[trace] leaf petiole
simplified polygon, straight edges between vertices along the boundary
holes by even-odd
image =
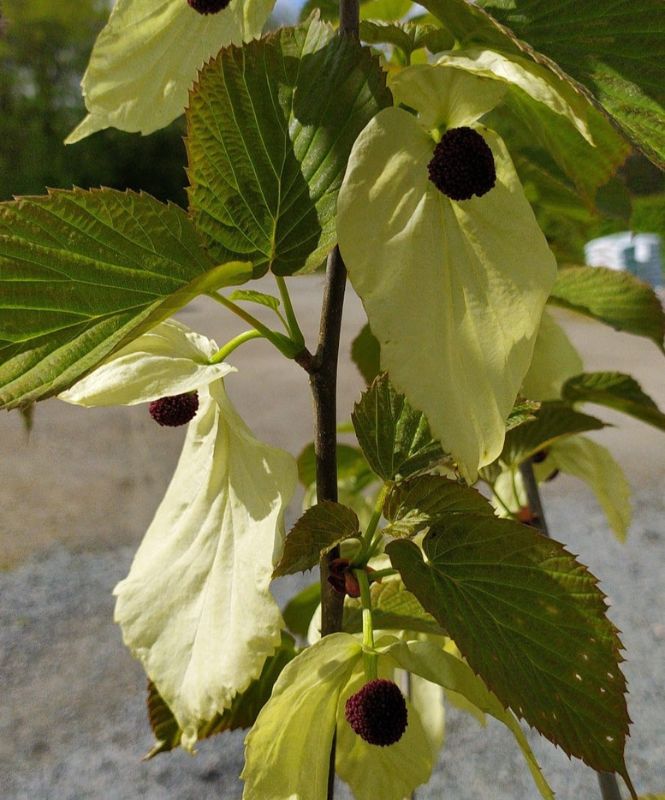
[[[377,655],[374,651],[374,641],[370,590],[367,572],[363,569],[355,569],[354,574],[358,582],[360,588],[362,608],[363,642],[363,659],[366,678],[369,681],[374,680],[378,677],[377,668]]]
[[[263,333],[256,329],[252,329],[242,333],[228,341],[210,360],[210,364],[216,364],[223,361],[237,348],[244,343],[253,339],[259,338],[263,338]]]
[[[296,317],[288,289],[285,278],[277,275],[275,277],[286,316],[286,328],[293,342],[297,343],[304,348],[305,340]]]
[[[248,312],[243,309],[232,301],[216,292],[211,292],[207,295],[228,309],[246,322],[254,327],[258,333],[269,341],[284,355],[290,359],[294,359],[296,355],[302,351],[302,345],[294,341],[290,338],[280,333],[269,328]]]

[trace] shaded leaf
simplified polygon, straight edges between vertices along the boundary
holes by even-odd
[[[627,272],[600,267],[584,267],[567,267],[559,271],[556,282],[548,302],[591,317],[618,330],[650,338],[662,351],[665,332],[665,312],[653,289]]]
[[[0,204],[0,407],[13,408],[64,391],[111,354],[168,317],[199,294],[246,280],[251,274],[247,265],[236,261],[216,266],[206,255],[185,212],[176,206],[163,204],[147,195],[106,189],[91,191],[57,191],[43,197],[32,197]]]
[[[606,406],[634,417],[665,432],[665,415],[658,407],[651,397],[644,392],[638,382],[629,375],[616,372],[594,372],[580,374],[569,379],[564,385],[562,391],[562,398],[571,403],[583,403],[587,402]]]
[[[501,460],[507,465],[516,466],[560,437],[592,430],[602,429],[607,424],[596,418],[576,411],[565,403],[552,401],[543,403],[534,420],[525,423],[507,434]]]
[[[589,438],[582,436],[572,436],[556,442],[550,447],[546,460],[539,464],[534,464],[534,470],[538,480],[544,480],[555,470],[571,475],[585,482],[594,493],[598,502],[606,516],[609,526],[620,541],[625,540],[632,518],[631,487],[621,466],[607,449]]]
[[[437,636],[446,635],[444,631],[431,614],[425,611],[420,603],[412,593],[406,590],[402,581],[391,579],[381,583],[373,582],[371,586],[372,616],[374,630],[389,629],[420,632]],[[347,597],[344,605],[343,630],[349,633],[361,633],[363,628],[362,619],[362,605],[360,599],[355,600]]]
[[[280,276],[317,268],[335,243],[335,212],[337,196],[352,145],[365,124],[391,99],[377,60],[353,38],[335,36],[333,28],[313,18],[297,28],[285,28],[243,47],[225,47],[202,71],[192,93],[188,113],[189,194],[194,220],[211,254],[220,261],[238,257],[252,261],[257,276],[271,269]]]
[[[386,534],[396,537],[411,537],[426,527],[442,523],[451,514],[467,513],[482,514],[493,514],[493,510],[485,498],[475,489],[462,485],[442,476],[425,475],[413,477],[394,486],[385,501],[383,514],[390,523],[385,530]]]
[[[320,583],[317,581],[301,591],[290,600],[284,609],[282,613],[285,624],[290,631],[300,637],[306,638],[310,623],[320,603]]]
[[[380,372],[380,346],[378,341],[371,331],[369,324],[366,324],[352,343],[351,353],[351,357],[353,361],[368,385],[371,384],[374,379]]]
[[[615,629],[606,616],[606,603],[595,578],[560,544],[523,525],[491,516],[451,516],[442,527],[432,528],[423,543],[427,564],[416,544],[399,539],[385,548],[408,588],[450,634],[469,663],[503,703],[570,755],[575,755],[597,770],[626,774],[623,750],[629,722],[625,700],[626,682],[619,668],[621,644]]]
[[[286,538],[283,554],[273,573],[273,578],[308,570],[317,565],[321,555],[346,539],[359,537],[359,521],[354,511],[344,505],[331,501],[322,501],[308,509],[295,524]]]
[[[295,642],[288,634],[282,633],[281,646],[265,662],[260,676],[251,682],[246,690],[235,697],[230,707],[200,727],[197,736],[198,740],[205,739],[217,734],[241,728],[247,729],[253,725],[261,709],[269,698],[274,684],[285,665],[296,656]],[[179,746],[182,732],[172,713],[153,683],[149,680],[147,704],[149,721],[156,740],[155,744],[144,758],[149,759],[160,753],[167,752]]]
[[[356,436],[366,458],[374,472],[385,480],[392,480],[399,476],[406,477],[430,466],[444,456],[440,444],[432,436],[424,413],[414,410],[404,396],[393,389],[387,374],[383,373],[377,377],[355,406],[352,416]]]
[[[345,490],[354,494],[361,492],[367,486],[378,479],[370,468],[365,457],[360,449],[343,443],[337,443],[337,459],[338,481],[339,486]],[[304,487],[308,488],[316,483],[316,460],[314,446],[311,442],[303,450],[298,457],[298,466],[299,480]]]

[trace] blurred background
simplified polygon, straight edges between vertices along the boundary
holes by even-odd
[[[172,474],[184,433],[156,428],[143,408],[82,410],[51,399],[37,407],[30,437],[18,413],[0,415],[0,715],[0,796],[9,800],[96,800],[240,798],[243,734],[226,735],[202,744],[197,759],[178,752],[144,764],[139,760],[153,742],[144,711],[145,675],[123,646],[113,621],[112,587],[124,574]],[[80,0],[76,4],[49,0],[4,0],[0,52],[0,200],[53,188],[106,186],[139,189],[186,206],[182,119],[148,137],[106,130],[68,148],[61,142],[85,114],[78,86],[94,40],[109,14],[107,0]],[[546,486],[545,497],[553,535],[568,545],[599,576],[612,604],[611,617],[624,630],[633,732],[627,758],[640,792],[665,791],[665,691],[661,674],[665,659],[665,553],[662,433],[603,409],[600,416],[618,425],[598,437],[625,466],[635,492],[635,520],[625,546],[613,539],[589,491],[579,483],[563,477]],[[568,261],[583,263],[585,241],[626,229],[665,235],[665,185],[662,174],[635,153],[592,208],[582,208],[563,191],[539,218],[557,253]],[[448,716],[448,739],[431,786],[418,791],[418,798],[529,800],[536,795],[514,745],[497,725],[484,730],[452,709]],[[264,342],[251,342],[237,354],[238,375],[227,381],[231,396],[258,437],[296,453],[311,439],[311,411],[306,378],[297,366],[277,358]],[[587,369],[630,371],[661,407],[665,407],[665,374],[661,355],[652,343],[614,332],[574,315],[557,315],[585,359]],[[533,736],[534,746],[560,799],[599,798],[593,773]],[[348,356],[350,343],[365,321],[361,305],[350,291],[345,313],[340,380],[340,420],[346,420],[363,384]],[[240,329],[217,308],[201,299],[180,313],[184,322],[223,343]],[[322,284],[320,275],[292,281],[294,301],[310,344],[316,332]],[[296,4],[280,2],[270,23],[275,26],[297,18]],[[283,581],[275,589],[282,600],[292,587]],[[271,291],[269,276],[256,288]],[[299,514],[294,505],[288,523]]]

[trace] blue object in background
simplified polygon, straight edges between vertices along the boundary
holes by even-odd
[[[659,235],[648,233],[634,233],[627,231],[604,236],[590,241],[585,245],[585,259],[588,266],[602,266],[618,270],[626,270],[656,289],[665,289],[665,283],[662,267],[662,243]]]

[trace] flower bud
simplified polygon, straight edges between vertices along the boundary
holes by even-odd
[[[345,706],[345,716],[355,733],[368,743],[381,746],[388,746],[400,740],[407,726],[408,714],[405,700],[398,686],[392,681],[384,679],[376,679],[367,683],[356,693],[347,699]]]

